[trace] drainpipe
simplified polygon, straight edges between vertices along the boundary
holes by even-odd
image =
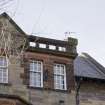
[[[79,96],[80,89],[82,80],[82,77],[76,77],[76,105],[80,105],[80,101]]]

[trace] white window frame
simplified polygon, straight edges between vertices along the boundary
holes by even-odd
[[[39,47],[42,48],[46,48],[46,44],[40,43],[39,42]]]
[[[1,79],[3,80],[0,80],[0,83],[8,83],[8,58],[4,56],[0,57],[0,59],[4,60],[3,61],[3,65],[0,65],[0,69],[1,75],[2,76]],[[4,82],[4,77],[3,70],[6,70],[6,78],[5,76],[6,80]],[[4,65],[4,64],[5,60],[7,65]]]
[[[36,43],[34,42],[29,42],[29,46],[34,47],[36,47]]]
[[[59,51],[61,51],[66,52],[66,48],[64,47],[59,47]]]
[[[67,90],[66,76],[66,68],[64,64],[59,64],[55,63],[54,66],[54,88],[56,89],[63,90]],[[63,72],[62,74],[61,69],[62,65],[64,69],[63,68]],[[65,78],[63,79],[64,83],[63,85],[62,81],[61,77]],[[59,70],[57,70],[57,66],[59,66]],[[57,83],[57,80],[59,80],[59,83]],[[62,85],[63,86],[65,87],[63,89]],[[58,88],[57,86],[58,84]]]
[[[49,45],[49,49],[52,50],[56,50],[56,46],[54,45]]]
[[[30,65],[32,63],[33,64],[33,69],[32,70],[30,69],[30,76],[31,76],[31,73],[34,74],[34,77],[36,74],[40,73],[40,86],[39,85],[35,85],[34,83],[32,83],[32,81],[34,82],[35,81],[33,77],[33,80],[31,80],[32,79],[32,77],[29,78],[30,79],[30,83],[29,83],[31,87],[43,87],[43,62],[42,61],[32,60],[32,61],[30,61]],[[38,71],[38,63],[40,63],[41,64],[41,67],[40,66],[41,70],[40,71]],[[37,67],[36,67],[37,69],[35,70],[34,63]],[[36,63],[36,64],[35,63]]]

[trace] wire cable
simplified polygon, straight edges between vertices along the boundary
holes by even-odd
[[[14,2],[11,2],[15,0],[10,0],[6,1],[6,0],[5,1],[0,3],[0,12],[8,11],[7,10],[7,8],[11,7],[13,4],[12,3]]]
[[[41,1],[43,1],[41,10],[39,15],[36,21],[33,26],[31,34],[33,34],[33,32],[36,28],[39,23],[40,20],[45,8],[45,2],[47,1],[43,0]]]

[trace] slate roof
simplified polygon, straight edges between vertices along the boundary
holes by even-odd
[[[93,58],[88,54],[87,53],[83,53],[77,57],[74,62],[74,72],[75,76],[80,77],[94,78],[99,79],[105,79],[105,68],[100,64]]]

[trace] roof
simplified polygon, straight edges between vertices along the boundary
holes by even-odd
[[[83,53],[77,57],[74,62],[74,72],[75,76],[80,77],[94,78],[99,79],[105,79],[105,68],[100,64],[93,58],[88,54],[87,53]]]
[[[16,27],[17,30],[21,33],[25,35],[27,34],[14,22],[16,21],[12,21],[14,20],[5,12],[1,14],[0,13],[0,18],[3,17],[4,17],[9,20],[10,23],[15,27]]]

